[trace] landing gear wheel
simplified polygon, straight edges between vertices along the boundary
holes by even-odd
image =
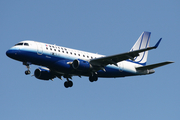
[[[71,81],[66,81],[65,83],[64,81],[64,86],[65,88],[72,87],[73,86],[73,82]]]
[[[94,82],[93,77],[94,76],[89,76],[89,80],[90,82]]]
[[[89,81],[92,82],[97,81],[98,80],[98,76],[94,74],[90,76],[89,77]]]
[[[26,70],[25,73],[27,75],[29,75],[31,73],[30,70]]]
[[[73,86],[73,82],[72,81],[68,81],[69,87],[72,87]]]
[[[65,83],[64,81],[64,87],[67,88],[69,87],[68,82],[67,80]]]

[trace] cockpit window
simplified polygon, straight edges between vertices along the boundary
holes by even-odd
[[[29,46],[29,44],[28,43],[24,43],[25,46]]]
[[[22,43],[18,43],[14,46],[22,46],[24,44]]]

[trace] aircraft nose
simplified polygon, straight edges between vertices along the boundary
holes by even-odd
[[[11,50],[7,50],[6,53],[7,56],[10,57],[12,53]]]
[[[18,53],[15,51],[10,49],[6,51],[6,55],[11,58],[13,58],[13,56],[14,56]]]

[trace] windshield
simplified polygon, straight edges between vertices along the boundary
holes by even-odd
[[[14,46],[24,46],[22,45],[26,46],[30,46],[29,45],[28,43],[18,43]]]
[[[29,44],[28,43],[24,43],[24,46],[29,46]]]
[[[18,43],[14,46],[22,46],[24,44],[22,43]]]

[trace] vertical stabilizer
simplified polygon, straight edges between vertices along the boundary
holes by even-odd
[[[134,45],[131,49],[130,51],[133,51],[143,49],[149,47],[150,38],[151,32],[143,32]],[[144,51],[146,52],[139,53],[139,56],[135,58],[134,57],[134,62],[142,65],[146,65],[148,55],[148,51]]]

